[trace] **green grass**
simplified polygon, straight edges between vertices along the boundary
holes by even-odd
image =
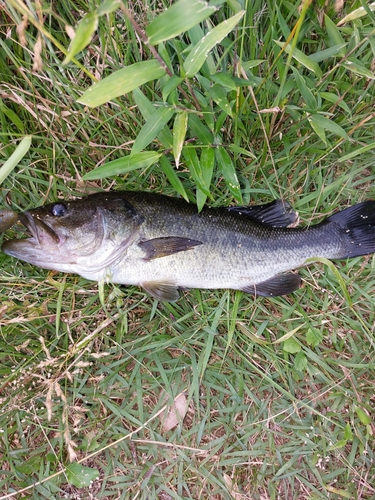
[[[158,303],[137,288],[107,285],[101,298],[97,284],[75,276],[49,272],[0,254],[0,499],[236,499],[374,499],[375,257],[371,256],[338,263],[338,273],[319,262],[301,271],[305,286],[291,296],[267,299],[227,290],[184,292],[177,304]],[[98,27],[88,45],[63,67],[69,40],[64,25],[76,26],[86,12],[93,12],[98,2],[29,2],[30,21],[25,33],[28,47],[22,47],[15,28],[23,20],[19,2],[10,0],[0,14],[0,73],[1,163],[5,163],[25,135],[32,135],[31,148],[1,185],[0,204],[21,211],[61,197],[69,198],[100,189],[138,189],[185,196],[198,206],[264,202],[280,197],[292,201],[304,224],[318,221],[334,211],[375,196],[374,141],[374,98],[375,14],[371,12],[338,28],[336,23],[362,3],[348,1],[344,11],[335,12],[333,3],[315,2],[299,14],[297,2],[259,0],[222,3],[216,13],[199,25],[154,47],[178,76],[190,49],[208,31],[234,15],[239,4],[246,11],[236,28],[214,47],[199,72],[168,93],[168,75],[149,81],[139,89],[92,108],[76,102],[91,84],[125,67],[154,57],[121,8],[98,18]],[[146,114],[163,107],[174,110],[168,124],[142,149],[162,155],[161,162],[132,170],[124,160],[118,176],[95,175],[95,168],[128,156],[144,125],[153,121]],[[137,24],[144,30],[170,3],[146,1],[128,4]],[[182,393],[188,404],[184,421],[168,432],[161,427],[164,411]],[[32,71],[34,47],[39,30],[43,33],[42,70]],[[172,131],[177,115],[181,140],[173,140]],[[174,166],[177,145],[183,146],[178,170]],[[227,156],[215,154],[221,144]]]

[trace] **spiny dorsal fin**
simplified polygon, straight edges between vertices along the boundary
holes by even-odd
[[[299,218],[298,214],[291,206],[288,202],[281,200],[276,200],[267,204],[242,207],[228,207],[229,211],[234,212],[249,218],[257,222],[273,227],[293,227],[298,224]]]
[[[263,282],[245,287],[242,288],[243,291],[256,295],[263,296],[276,296],[285,295],[291,293],[300,288],[301,284],[301,275],[293,273],[289,273],[287,274],[283,274],[277,275]]]
[[[146,260],[150,260],[158,258],[167,256],[179,252],[189,250],[198,245],[202,245],[202,242],[192,239],[174,236],[168,237],[162,237],[148,240],[140,242],[139,245],[146,254],[144,258]]]

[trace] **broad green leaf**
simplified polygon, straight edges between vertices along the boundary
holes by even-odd
[[[207,1],[201,0],[179,0],[158,16],[147,26],[146,31],[148,38],[148,43],[152,45],[156,45],[164,41],[174,37],[188,30],[210,16],[216,11],[216,7],[208,5]]]
[[[97,8],[97,12],[98,16],[109,14],[114,11],[118,8],[120,4],[120,0],[106,0]]]
[[[187,77],[193,77],[199,70],[205,62],[210,51],[215,45],[222,41],[222,40],[238,23],[246,11],[240,11],[238,14],[224,21],[214,28],[206,35],[192,48],[183,65],[184,70]]]
[[[75,462],[70,464],[66,467],[65,472],[68,482],[78,488],[89,487],[92,482],[99,476],[99,471],[96,469],[84,466]]]
[[[136,63],[120,70],[116,71],[109,76],[91,86],[76,102],[92,107],[98,106],[112,99],[125,94],[137,88],[143,84],[151,80],[160,78],[166,74],[165,69],[161,67],[160,63],[155,60],[149,60]]]
[[[301,347],[299,343],[293,338],[288,338],[283,344],[283,350],[286,352],[293,354],[298,353],[300,350],[301,352]]]
[[[188,115],[187,111],[183,111],[177,113],[175,117],[173,128],[173,153],[175,160],[176,166],[178,169],[180,158],[186,135],[188,120]]]
[[[317,108],[317,103],[315,98],[311,91],[308,87],[304,79],[296,68],[292,67],[292,69],[297,86],[308,108],[315,111]]]
[[[323,335],[318,329],[310,327],[307,332],[306,337],[306,342],[313,347],[315,347],[320,344],[323,338]]]
[[[229,189],[237,201],[242,202],[242,198],[241,193],[240,186],[236,172],[235,167],[230,156],[224,147],[220,146],[215,149],[215,155],[218,166],[224,178]]]
[[[183,186],[180,180],[172,166],[166,155],[160,155],[160,165],[167,178],[176,191],[187,201],[190,201]]]
[[[355,410],[357,414],[360,421],[365,425],[369,425],[371,422],[371,418],[362,408],[358,407],[356,407]]]
[[[27,153],[31,145],[32,136],[25,136],[12,154],[8,159],[2,166],[0,169],[0,186],[3,182]]]
[[[347,134],[344,129],[333,121],[321,115],[317,114],[309,115],[309,122],[315,124],[344,139],[351,140]]]
[[[367,15],[366,9],[363,7],[359,7],[347,15],[342,19],[341,19],[337,25],[338,26],[340,26],[350,21],[355,20],[364,16]],[[375,1],[367,6],[371,11],[375,11]]]
[[[316,74],[316,76],[320,78],[322,76],[322,72],[318,64],[314,61],[308,56],[298,49],[294,48],[292,55],[297,61],[301,64],[308,69]],[[285,48],[285,52],[290,55],[292,48],[289,43]],[[285,43],[275,40],[273,41],[281,47],[284,47]]]
[[[332,45],[337,46],[342,45],[346,45],[340,31],[331,19],[326,15],[324,15],[324,21],[326,30],[329,38]],[[339,51],[338,55],[344,57],[346,52],[343,48]]]
[[[294,364],[295,369],[299,371],[303,371],[306,369],[307,365],[307,358],[303,351],[301,349],[296,355],[295,357]]]
[[[350,425],[349,422],[348,422],[345,427],[344,432],[344,440],[345,438],[348,442],[349,441],[353,440],[353,433]]]
[[[144,119],[147,121],[154,112],[156,108],[154,104],[142,93],[140,89],[135,89],[132,93],[135,102]],[[166,149],[172,149],[173,140],[171,131],[167,128],[165,128],[159,133],[158,138],[162,144]],[[160,105],[163,103],[155,103]]]
[[[375,79],[375,74],[364,66],[361,62],[356,59],[352,58],[350,58],[343,63],[344,67],[355,74],[373,80]]]
[[[80,52],[91,42],[93,35],[97,28],[98,24],[98,15],[96,11],[84,15],[85,16],[80,22],[77,28],[74,39],[72,41],[68,50],[67,56],[65,58],[62,64],[66,64],[71,61],[74,56]]]
[[[196,185],[206,196],[211,198],[211,195],[209,191],[209,187],[206,183],[202,171],[201,167],[195,148],[191,147],[189,148],[184,148],[183,153],[186,163],[187,167],[188,167],[194,181]]]
[[[89,172],[83,176],[83,180],[89,180],[100,179],[116,175],[124,174],[130,171],[142,168],[147,168],[158,161],[161,156],[160,153],[145,151],[147,152],[142,152],[120,158],[107,163]]]
[[[175,112],[173,108],[164,106],[155,110],[147,120],[145,124],[142,128],[137,137],[134,143],[131,151],[131,155],[133,155],[140,152],[148,146],[158,135],[172,117]]]
[[[210,98],[211,96],[214,101],[226,114],[227,115],[231,117],[233,116],[232,109],[228,101],[227,97],[227,93],[223,88],[222,86],[218,84],[214,84],[211,88],[207,94]]]

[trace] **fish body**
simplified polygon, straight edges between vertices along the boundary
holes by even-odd
[[[178,290],[190,288],[232,288],[260,295],[273,296],[291,293],[299,287],[301,280],[299,274],[288,272],[303,266],[312,258],[343,259],[375,252],[375,201],[367,201],[337,213],[318,224],[308,227],[287,227],[295,224],[298,216],[288,204],[279,200],[270,204],[251,207],[213,208],[206,207],[199,214],[195,206],[180,199],[145,192],[117,191],[93,194],[76,201],[61,201],[19,214],[19,219],[31,234],[31,238],[7,241],[2,245],[3,252],[41,267],[64,272],[76,273],[90,280],[107,280],[115,283],[141,286],[159,300],[175,301],[178,297]]]

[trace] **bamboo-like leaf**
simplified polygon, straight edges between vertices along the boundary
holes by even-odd
[[[292,55],[297,61],[301,64],[308,69],[316,74],[316,76],[320,78],[322,76],[322,72],[318,64],[314,61],[308,56],[298,49],[294,48]],[[285,48],[285,52],[290,55],[292,48],[289,43]],[[276,40],[273,41],[281,47],[284,47],[284,43]]]
[[[189,113],[189,126],[193,132],[197,137],[201,143],[208,145],[213,143],[213,135],[207,127],[203,124],[201,119],[194,113]]]
[[[144,119],[147,121],[154,112],[156,108],[154,104],[142,93],[140,89],[135,89],[132,93],[135,102]],[[159,133],[158,138],[165,148],[168,149],[172,148],[173,140],[171,131],[167,128],[165,128]],[[161,105],[163,103],[156,103]]]
[[[308,120],[311,126],[314,131],[322,141],[326,145],[328,146],[328,142],[326,136],[324,128],[320,125],[314,120],[311,119],[311,115],[310,117],[309,115]]]
[[[346,67],[345,68],[359,76],[367,78],[373,80],[375,79],[375,74],[364,66],[361,62],[356,59],[352,58],[351,58],[346,61],[342,64]]]
[[[3,182],[13,170],[29,150],[31,144],[32,136],[26,136],[20,143],[12,154],[5,163],[4,163],[0,169],[0,186]]]
[[[199,160],[195,148],[185,148],[183,152],[184,157],[188,168],[191,174],[196,185],[207,197],[212,197],[209,191],[209,187],[206,183],[204,178]]]
[[[227,152],[224,147],[220,146],[215,149],[215,154],[218,166],[223,175],[227,185],[229,189],[237,201],[242,203],[242,199],[239,181],[235,169],[235,167],[230,156]]]
[[[304,79],[296,68],[292,67],[292,69],[297,86],[307,106],[310,110],[316,110],[317,108],[317,103],[314,96],[311,91],[308,87]]]
[[[232,109],[228,101],[227,97],[227,93],[221,85],[217,84],[214,84],[210,89],[208,93],[208,96],[212,97],[214,101],[227,115],[231,117],[233,116]]]
[[[347,15],[342,19],[341,19],[337,25],[338,26],[340,26],[347,23],[347,22],[355,20],[367,15],[366,9],[363,7],[359,7]],[[371,11],[375,11],[375,2],[369,4],[368,7]]]
[[[184,70],[187,77],[193,77],[199,70],[205,62],[210,51],[215,45],[222,41],[225,36],[233,30],[245,13],[244,9],[234,16],[224,21],[214,28],[197,43],[191,50],[183,65]]]
[[[146,31],[148,38],[148,43],[152,45],[156,45],[164,41],[174,37],[188,30],[213,14],[216,10],[216,6],[211,6],[204,0],[180,0],[173,4],[165,11],[157,17],[147,26]]]
[[[161,67],[160,63],[155,60],[149,60],[136,63],[120,70],[116,71],[109,76],[91,86],[76,102],[92,107],[98,106],[112,99],[125,94],[137,88],[148,81],[159,78],[165,75],[165,69]]]
[[[137,137],[133,145],[131,152],[132,155],[138,153],[147,147],[158,135],[172,117],[174,113],[174,109],[170,107],[166,107],[162,106],[154,111],[151,115],[147,120],[145,124],[142,128]]]
[[[315,62],[318,63],[322,61],[324,61],[332,57],[336,57],[339,56],[341,57],[343,52],[344,52],[345,55],[345,50],[343,51],[343,49],[348,45],[345,43],[337,45],[335,45],[323,50],[309,55],[310,59]]]
[[[163,171],[171,184],[178,193],[187,201],[190,201],[183,186],[181,181],[178,176],[176,172],[173,168],[169,160],[166,155],[160,155],[160,165]]]
[[[114,11],[118,8],[120,4],[120,0],[106,0],[98,7],[97,12],[99,16],[109,14]]]
[[[142,152],[120,158],[107,163],[89,172],[83,176],[83,180],[94,180],[124,174],[130,171],[142,168],[146,168],[157,162],[162,155],[159,153],[145,151],[147,152]]]
[[[333,121],[321,115],[317,114],[309,115],[309,123],[313,123],[346,140],[350,140],[349,136],[341,126],[337,124]]]
[[[331,102],[336,105],[336,102],[338,106],[345,110],[345,111],[349,116],[351,113],[351,111],[348,105],[343,101],[341,97],[333,93],[327,92],[319,92],[318,95],[322,98]]]
[[[94,11],[86,15],[80,22],[77,28],[74,39],[72,41],[68,50],[67,56],[66,56],[62,64],[66,64],[71,61],[74,56],[80,52],[90,43],[98,25],[98,15],[96,11]]]
[[[162,90],[162,94],[164,102],[166,101],[170,93],[174,90],[182,83],[183,79],[183,78],[176,75],[172,75],[168,80],[164,86]]]
[[[185,110],[181,112],[177,113],[174,121],[173,130],[173,154],[175,159],[176,167],[178,168],[182,149],[184,144],[187,129],[188,119],[188,114]]]
[[[202,152],[200,158],[200,163],[202,175],[206,186],[210,186],[212,178],[214,166],[215,166],[215,154],[213,148],[207,147],[202,149]],[[200,212],[203,208],[206,202],[207,198],[205,193],[198,188],[196,195],[198,211]]]
[[[337,46],[342,44],[346,45],[344,40],[340,32],[340,31],[331,19],[326,15],[324,15],[324,21],[328,36],[332,44],[333,45]],[[341,57],[345,56],[345,51],[342,47],[340,50],[338,55],[343,56]]]
[[[345,155],[335,160],[339,163],[346,162],[350,159],[354,158],[355,157],[373,149],[375,149],[375,142],[370,143],[365,146],[356,149]]]

